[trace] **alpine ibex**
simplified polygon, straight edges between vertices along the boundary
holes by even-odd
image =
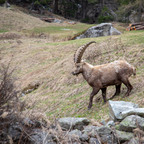
[[[132,74],[135,75],[136,73],[136,69],[126,61],[124,60],[118,60],[110,63],[99,65],[94,66],[88,63],[80,61],[83,55],[84,52],[89,45],[93,43],[97,43],[95,41],[91,41],[78,49],[75,53],[74,56],[74,61],[76,68],[76,70],[72,72],[73,75],[77,75],[81,73],[82,74],[84,78],[93,89],[92,93],[90,95],[89,103],[88,108],[89,110],[92,106],[93,98],[99,91],[101,89],[104,102],[106,102],[106,92],[107,86],[114,85],[115,85],[116,89],[116,91],[112,98],[120,93],[121,84],[123,83],[127,88],[127,92],[126,92],[125,96],[128,96],[132,89],[133,88],[128,79]]]

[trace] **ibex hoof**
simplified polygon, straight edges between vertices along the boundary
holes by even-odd
[[[90,110],[92,106],[90,108],[89,106],[87,110]]]

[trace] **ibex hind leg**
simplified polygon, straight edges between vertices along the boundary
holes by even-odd
[[[115,85],[116,90],[115,94],[109,99],[112,99],[116,96],[120,94],[121,90],[121,84],[117,85]]]
[[[129,78],[123,78],[122,80],[123,84],[127,87],[127,91],[124,97],[129,96],[130,93],[133,88],[128,79]]]
[[[108,88],[103,88],[101,89],[104,102],[105,104],[107,100],[106,99],[106,89]]]
[[[93,88],[93,90],[91,94],[90,95],[89,103],[88,108],[88,110],[90,110],[92,106],[93,101],[93,97],[98,93],[100,89],[98,88]]]

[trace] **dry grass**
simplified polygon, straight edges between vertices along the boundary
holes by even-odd
[[[122,92],[120,96],[115,98],[114,100],[122,100],[136,102],[142,106],[144,103],[144,93],[143,88],[144,82],[143,78],[144,74],[144,51],[143,46],[144,40],[143,31],[134,32],[125,32],[119,36],[106,37],[92,38],[69,41],[58,42],[56,38],[54,43],[49,38],[35,37],[29,37],[23,36],[18,38],[12,39],[1,39],[0,41],[1,43],[0,48],[4,57],[0,62],[7,62],[12,55],[14,56],[13,65],[17,65],[17,70],[15,74],[19,77],[19,81],[17,81],[17,86],[22,90],[29,87],[29,85],[35,85],[39,83],[40,85],[37,89],[30,93],[20,98],[23,100],[27,100],[28,108],[46,114],[50,119],[54,119],[59,117],[68,116],[72,116],[81,117],[83,116],[100,120],[108,118],[108,105],[106,104],[104,105],[101,99],[94,102],[94,105],[90,111],[87,111],[88,100],[91,89],[81,76],[75,77],[70,74],[74,68],[73,55],[76,49],[80,46],[94,39],[97,43],[90,46],[85,53],[84,58],[85,59],[92,64],[101,64],[110,62],[114,60],[125,58],[129,62],[137,67],[137,74],[136,78],[132,77],[130,80],[134,88],[129,98],[122,98],[126,90],[125,86],[122,87]],[[112,96],[115,90],[113,86],[108,88],[107,95],[108,98]],[[29,21],[28,23],[36,24],[37,18],[32,19],[32,16],[26,16]],[[120,25],[114,24],[123,29],[125,28]],[[101,93],[97,93],[99,94],[95,97],[101,97]],[[29,26],[24,25],[25,28],[29,28]],[[11,14],[18,13],[12,11]],[[35,103],[34,108],[33,105],[34,101]],[[56,36],[60,37],[60,33],[57,36]]]
[[[100,119],[106,118],[108,117],[107,113],[108,109],[107,104],[103,106],[102,100],[94,103],[94,106],[91,111],[87,111],[88,100],[91,89],[83,79],[82,76],[74,77],[70,74],[74,67],[73,60],[73,54],[79,45],[79,42],[85,44],[84,40],[77,40],[73,42],[65,43],[50,43],[44,39],[38,39],[32,38],[30,39],[24,38],[20,40],[20,44],[15,40],[8,40],[2,41],[2,45],[3,50],[2,53],[6,56],[2,61],[8,61],[10,56],[14,55],[13,65],[17,65],[19,67],[17,73],[20,79],[17,83],[23,89],[27,87],[31,84],[32,85],[40,83],[40,87],[36,90],[21,98],[27,100],[29,107],[35,101],[36,103],[34,108],[40,112],[46,112],[47,116],[52,118],[66,116],[86,116],[91,118]],[[134,87],[134,89],[130,97],[123,99],[122,97],[127,88],[123,87],[122,90],[122,94],[118,97],[114,99],[116,100],[137,101],[141,103],[140,99],[142,99],[143,95],[142,86],[144,82],[142,78],[144,74],[143,71],[143,45],[139,44],[138,45],[130,46],[125,45],[122,41],[123,38],[118,38],[112,37],[110,38],[107,37],[103,38],[94,39],[102,42],[105,38],[107,41],[98,43],[89,47],[84,56],[90,63],[95,64],[100,64],[110,62],[117,59],[124,58],[128,60],[132,64],[138,67],[137,70],[137,78],[131,78],[131,81]],[[107,94],[109,98],[113,95],[114,91],[113,87],[109,87]],[[96,96],[101,98],[101,92]],[[101,107],[101,110],[98,108]],[[91,57],[88,56],[91,55]]]
[[[2,7],[0,7],[1,16],[0,17],[0,29],[12,30],[19,31],[23,29],[23,30],[34,28],[32,27],[37,27],[42,25],[44,26],[48,26],[48,24],[44,22],[39,19],[26,14],[20,11],[19,10],[12,7],[11,9],[7,9]]]

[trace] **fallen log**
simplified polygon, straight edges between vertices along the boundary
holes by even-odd
[[[42,21],[45,21],[50,23],[54,21],[56,19],[54,18],[41,18]]]
[[[138,23],[129,24],[129,25],[126,29],[126,31],[139,30],[143,30],[144,28],[144,23],[142,22]]]
[[[143,27],[136,28],[136,30],[143,30],[144,29],[144,25]]]
[[[131,26],[135,26],[140,25],[144,25],[144,22],[139,22],[141,23],[133,23],[129,25]]]

